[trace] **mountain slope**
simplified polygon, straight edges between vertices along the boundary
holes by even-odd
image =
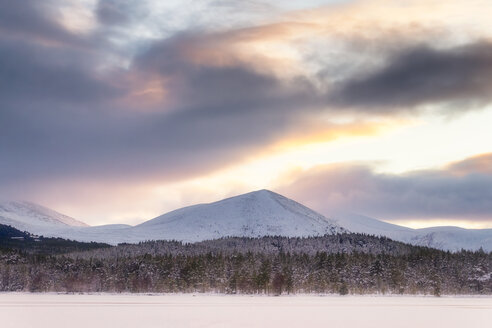
[[[387,237],[401,242],[453,251],[464,249],[492,251],[492,229],[472,230],[453,227],[438,227],[423,229],[412,229],[360,215],[348,213],[336,213],[328,218],[294,201],[267,190],[260,190],[208,204],[193,205],[170,212],[136,226],[118,224],[90,227],[79,221],[38,205],[26,202],[0,202],[0,224],[10,225],[20,230],[47,237],[56,237],[87,242],[93,241],[113,244],[124,243],[135,243],[151,240],[174,240],[193,242],[226,237],[254,237],[271,236],[298,237],[317,236],[342,232],[352,232]]]
[[[455,227],[436,227],[421,229],[413,229],[385,222],[372,218],[351,213],[337,213],[333,217],[339,225],[352,232],[370,234],[368,235],[384,236],[395,240],[420,246],[424,246],[452,251],[458,251],[462,249],[471,250],[477,250],[481,248],[486,251],[492,251],[492,229],[466,229]]]
[[[108,225],[92,227],[88,227],[79,222],[78,226],[68,223],[73,223],[72,219],[55,212],[50,213],[30,210],[36,206],[26,207],[25,203],[11,203],[4,206],[0,213],[0,223],[11,225],[16,228],[49,237],[56,237],[87,242],[92,241],[114,244],[123,243],[135,243],[151,240],[176,240],[188,242],[193,242],[232,236],[237,237],[250,237],[273,236],[298,237],[317,236],[347,231],[333,221],[326,218],[320,214],[294,201],[267,190],[260,190],[208,204],[201,204],[178,209],[133,227],[126,225]]]
[[[403,241],[416,245],[425,246],[454,251],[458,251],[462,249],[471,250],[478,250],[481,248],[485,251],[492,252],[492,229],[465,229],[457,227],[431,227],[433,228],[416,229],[416,235],[412,238]]]
[[[261,190],[233,197],[209,204],[201,204],[183,208],[166,214],[138,225],[133,229],[137,235],[152,237],[152,239],[173,239],[187,241],[198,241],[210,239],[215,239],[228,236],[245,237],[258,237],[270,235],[276,235],[290,237],[315,236],[340,232],[344,231],[332,220],[326,218],[320,214],[294,201],[267,190]]]
[[[28,202],[12,201],[0,202],[0,224],[9,225],[17,229],[35,234],[41,234],[55,230],[73,227],[88,227],[88,225],[82,222],[42,206]]]
[[[393,224],[365,216],[352,213],[340,212],[336,212],[334,215],[330,216],[341,226],[354,233],[362,233],[372,235],[389,237],[389,236],[401,238],[414,236],[415,230],[413,229]]]

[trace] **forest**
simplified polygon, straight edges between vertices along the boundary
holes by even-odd
[[[492,253],[463,251],[452,253],[430,248],[412,246],[385,238],[358,234],[343,234],[304,238],[271,237],[253,238],[231,237],[191,244],[173,241],[152,241],[133,245],[125,244],[111,247],[104,244],[58,241],[57,246],[52,248],[53,240],[41,238],[36,242],[16,240],[13,245],[11,235],[0,234],[0,291],[58,292],[177,293],[269,294],[273,295],[306,293],[327,294],[376,294],[477,295],[492,294]]]

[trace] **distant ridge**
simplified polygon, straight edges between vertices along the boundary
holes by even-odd
[[[41,234],[47,231],[56,230],[61,228],[76,227],[89,227],[88,225],[71,217],[34,203],[23,201],[2,201],[0,204],[0,224],[9,225],[17,229],[24,231],[28,231],[35,234]]]
[[[339,225],[354,233],[362,233],[379,236],[384,236],[399,241],[419,246],[423,246],[453,251],[460,251],[461,249],[472,250],[478,250],[481,248],[486,251],[492,251],[492,229],[467,229],[456,227],[437,227],[418,229],[414,229],[393,224],[365,216],[351,213],[337,213],[332,217]]]
[[[83,223],[53,211],[49,217],[46,211],[35,211],[30,209],[37,209],[36,205],[27,208],[23,206],[4,206],[3,211],[0,215],[0,223],[9,224],[19,229],[51,237],[60,237],[74,240],[104,242],[112,244],[125,243],[135,243],[151,240],[176,240],[188,242],[193,242],[226,237],[254,237],[271,236],[300,237],[317,236],[347,232],[334,221],[298,203],[283,196],[268,190],[259,190],[207,204],[199,204],[175,210],[133,227],[126,225],[108,225],[92,227],[86,227]]]
[[[175,240],[187,242],[194,242],[229,237],[258,237],[269,236],[302,237],[327,235],[346,232],[360,233],[387,237],[401,242],[453,251],[458,251],[462,249],[492,251],[492,229],[465,229],[454,227],[438,227],[422,229],[413,229],[385,222],[362,215],[336,212],[328,218],[295,201],[271,191],[263,189],[210,203],[194,205],[175,210],[135,226],[116,224],[89,227],[85,224],[70,217],[29,202],[0,202],[0,224],[10,225],[20,230],[47,237],[57,237],[88,242],[92,241],[112,244],[125,243],[135,243],[152,240]]]

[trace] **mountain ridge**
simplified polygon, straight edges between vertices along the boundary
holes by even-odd
[[[299,203],[271,191],[264,189],[231,197],[211,203],[194,205],[169,212],[133,227],[139,232],[149,227],[160,227],[162,235],[174,234],[178,240],[196,241],[219,238],[227,236],[248,237],[259,237],[267,235],[300,236],[312,236],[337,233],[345,231],[333,221]],[[199,235],[191,236],[199,230]],[[183,235],[183,231],[187,232],[188,236]]]
[[[90,227],[85,223],[41,205],[26,201],[0,201],[0,224],[10,225],[18,229],[36,234],[42,234],[51,230],[55,229],[74,227]]]
[[[455,227],[436,227],[421,229],[413,229],[385,222],[365,216],[352,213],[337,212],[329,216],[322,215],[297,202],[270,190],[263,189],[223,199],[212,203],[196,204],[171,211],[134,226],[119,224],[114,224],[90,227],[79,221],[41,206],[27,202],[0,202],[0,223],[10,225],[21,230],[48,237],[58,237],[88,242],[107,242],[112,244],[125,243],[136,243],[151,240],[177,240],[187,242],[193,242],[228,237],[259,237],[268,236],[303,237],[350,232],[381,236],[418,246],[425,246],[454,251],[463,249],[492,251],[492,229],[467,229]]]

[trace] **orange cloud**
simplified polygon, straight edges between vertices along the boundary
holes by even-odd
[[[124,75],[118,84],[122,84],[131,91],[118,100],[121,105],[126,106],[140,110],[151,110],[158,105],[161,112],[163,108],[171,107],[172,97],[166,89],[165,86],[166,82],[164,77],[153,74],[145,74],[138,72],[132,72],[134,73]]]
[[[492,153],[484,153],[468,158],[467,159],[449,164],[446,168],[453,174],[460,176],[464,176],[470,174],[474,174],[478,173],[483,174],[492,174]]]
[[[329,122],[321,123],[318,120],[305,125],[300,129],[287,134],[280,140],[274,143],[270,148],[281,150],[284,150],[308,144],[327,142],[333,141],[340,138],[348,137],[375,136],[409,123],[408,121],[402,119],[398,120],[388,120],[372,122],[357,121],[341,124],[333,123]]]

